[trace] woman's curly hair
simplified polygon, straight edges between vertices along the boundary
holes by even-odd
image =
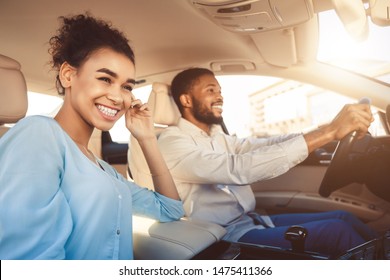
[[[62,21],[62,25],[57,31],[57,35],[50,38],[49,43],[50,44],[49,53],[52,57],[51,64],[52,68],[57,71],[56,84],[57,90],[60,95],[64,95],[64,89],[60,82],[58,73],[61,66],[65,61],[75,68],[79,68],[93,52],[102,48],[110,48],[117,52],[125,55],[135,64],[134,52],[130,46],[129,41],[122,32],[115,28],[113,28],[111,23],[109,22],[92,17],[89,13],[66,17],[58,17]]]

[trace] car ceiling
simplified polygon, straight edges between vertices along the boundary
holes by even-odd
[[[136,64],[137,78],[147,84],[154,81],[169,82],[175,73],[189,67],[198,66],[210,68],[218,74],[241,73],[251,73],[282,76],[298,79],[302,79],[304,72],[313,73],[316,69],[308,67],[300,67],[315,61],[318,41],[318,26],[316,12],[329,9],[329,0],[316,0],[316,6],[309,0],[292,0],[296,5],[291,5],[291,13],[296,9],[301,9],[300,4],[305,5],[309,12],[310,18],[293,26],[284,27],[266,32],[247,33],[233,32],[219,26],[193,6],[193,1],[183,0],[113,0],[109,2],[70,0],[64,1],[42,0],[29,1],[21,0],[0,0],[0,53],[18,60],[26,77],[29,90],[51,94],[55,94],[53,72],[50,71],[48,49],[48,40],[55,32],[59,25],[58,17],[81,13],[88,11],[93,15],[111,21],[113,25],[123,31],[130,40],[136,55]],[[320,84],[323,79],[314,77]],[[290,68],[299,70],[288,71]],[[324,85],[329,84],[323,80]]]
[[[109,20],[129,37],[136,53],[137,63],[137,77],[143,77],[196,65],[208,64],[213,61],[252,61],[258,64],[262,63],[263,59],[250,36],[238,34],[225,30],[212,22],[194,8],[189,0],[171,0],[167,1],[155,0],[115,0],[111,2],[70,0],[66,1],[38,0],[34,1],[16,0],[2,0],[0,4],[0,35],[3,39],[0,49],[1,53],[15,58],[22,64],[24,72],[31,82],[52,81],[48,76],[48,67],[45,63],[49,61],[47,41],[54,34],[59,24],[57,18],[62,15],[69,15],[89,11],[94,15]]]
[[[39,0],[35,1],[15,0],[0,1],[0,33],[1,41],[0,52],[19,61],[25,74],[31,83],[33,88],[39,88],[39,84],[44,81],[48,85],[52,84],[52,77],[47,76],[49,68],[46,64],[50,58],[47,52],[48,47],[47,43],[49,38],[54,34],[59,25],[57,18],[60,16],[90,11],[92,15],[107,19],[124,32],[129,38],[136,54],[137,76],[141,77],[178,69],[209,61],[211,57],[216,60],[227,58],[247,59],[250,53],[246,44],[245,40],[235,40],[236,34],[223,30],[207,20],[189,5],[188,1],[178,0],[163,1],[159,0],[134,1],[128,0],[113,0],[112,2],[71,0],[65,1]],[[262,60],[257,53],[257,60]]]

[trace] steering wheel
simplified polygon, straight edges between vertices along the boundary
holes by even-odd
[[[344,171],[348,165],[349,161],[349,155],[355,142],[357,138],[357,132],[353,131],[340,140],[335,150],[329,166],[325,174],[320,186],[319,190],[319,194],[324,197],[328,197],[332,192],[344,186],[349,183],[349,178],[346,178]],[[359,102],[361,104],[370,104],[370,99],[366,98],[362,98]]]
[[[321,183],[319,190],[320,195],[327,198],[332,192],[352,182],[364,183],[369,190],[378,197],[390,202],[390,194],[388,190],[390,183],[390,173],[388,172],[390,165],[390,149],[379,140],[368,134],[361,139],[356,139],[356,133],[352,132],[341,140],[336,147],[333,157]],[[390,105],[387,105],[386,114],[388,125],[390,128]]]
[[[319,194],[324,197],[328,197],[332,192],[342,187],[347,183],[344,177],[343,167],[347,166],[350,152],[354,143],[356,140],[356,132],[352,132],[339,141],[339,142],[335,150],[329,166],[325,174],[320,186],[319,190]]]

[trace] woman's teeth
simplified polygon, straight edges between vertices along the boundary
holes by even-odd
[[[118,110],[112,109],[101,105],[97,105],[97,108],[104,114],[110,117],[114,117],[117,114]]]

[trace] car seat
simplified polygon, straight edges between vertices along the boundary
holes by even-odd
[[[154,83],[148,101],[148,105],[151,111],[155,125],[155,130],[156,136],[157,138],[164,128],[170,125],[176,125],[181,115],[170,93],[168,85],[161,83]],[[128,155],[128,163],[132,178],[137,184],[147,187],[150,189],[154,189],[149,169],[141,149],[136,139],[131,135],[130,137]]]
[[[6,133],[9,128],[9,124],[13,124],[25,116],[27,109],[27,88],[24,76],[22,72],[20,63],[9,57],[0,54],[0,137]]]
[[[134,256],[137,259],[190,259],[214,243],[219,241],[225,234],[226,230],[222,227],[216,224],[200,221],[189,221],[185,219],[167,223],[160,223],[150,219],[142,217],[133,217],[133,224]],[[161,83],[154,83],[148,101],[148,105],[152,113],[155,124],[156,137],[158,137],[162,130],[169,125],[175,125],[180,117],[180,113],[170,93],[168,85]],[[134,182],[139,185],[154,189],[149,169],[137,140],[131,135],[129,144],[128,159],[129,166]]]

